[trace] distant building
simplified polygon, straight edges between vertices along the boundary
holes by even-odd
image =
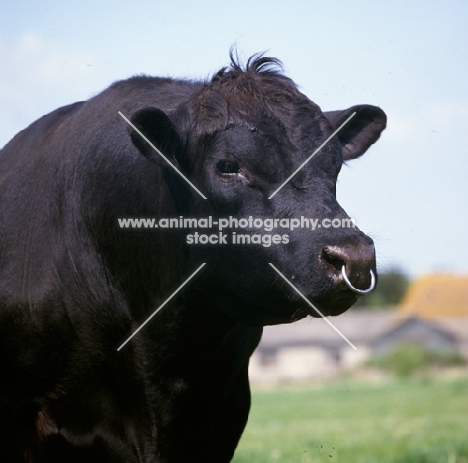
[[[371,341],[370,346],[373,353],[378,354],[383,354],[391,352],[397,345],[417,345],[429,350],[442,351],[451,351],[458,350],[459,345],[457,337],[450,328],[443,325],[440,320],[431,322],[415,317],[402,318],[392,327],[390,327],[378,337]]]
[[[392,323],[395,310],[385,311],[377,311],[351,310],[338,317],[329,320],[355,345],[356,351],[349,344],[322,319],[313,319],[309,317],[289,325],[278,325],[265,327],[261,343],[251,358],[249,374],[252,382],[267,383],[290,382],[312,378],[325,378],[334,376],[343,371],[354,368],[364,362],[370,357],[372,341],[379,337]]]
[[[457,351],[468,360],[468,277],[448,277],[445,275],[424,277],[411,285],[401,307],[385,310],[377,310],[351,309],[343,315],[329,319],[335,326],[358,350],[353,349],[325,320],[308,318],[289,325],[281,325],[265,327],[262,341],[252,357],[250,367],[250,375],[252,383],[279,383],[331,377],[353,369],[363,364],[373,355],[388,352],[403,344],[417,344],[428,349]]]
[[[429,318],[452,317],[468,317],[468,276],[464,275],[435,274],[424,276],[414,281],[410,286],[400,306],[401,312],[410,315],[425,319]]]

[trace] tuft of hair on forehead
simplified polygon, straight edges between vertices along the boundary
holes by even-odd
[[[275,88],[278,92],[282,87],[284,91],[293,91],[297,90],[295,83],[283,74],[284,69],[281,61],[277,58],[265,56],[264,52],[251,55],[244,65],[235,50],[231,49],[229,54],[230,58],[230,65],[222,68],[213,76],[208,86],[214,89],[217,85],[231,87],[231,90],[238,88],[246,87],[254,93],[265,93],[271,87]]]
[[[223,130],[230,124],[242,122],[255,127],[256,122],[265,118],[280,121],[286,113],[292,113],[304,97],[298,90],[294,82],[283,74],[283,68],[280,60],[259,53],[252,56],[243,64],[236,53],[231,49],[230,54],[231,64],[219,70],[191,99],[189,106],[191,125],[199,134],[208,134]]]
[[[243,73],[252,74],[272,74],[276,76],[281,75],[284,71],[282,62],[278,59],[273,57],[267,57],[263,52],[255,54],[249,57],[245,65],[243,65],[235,49],[231,49],[229,54],[230,58],[230,66],[222,68],[213,78],[213,81],[227,77],[234,77],[239,74]]]

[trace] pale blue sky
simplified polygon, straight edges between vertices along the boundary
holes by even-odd
[[[363,158],[353,162],[343,169],[338,183],[338,199],[360,227],[375,239],[381,271],[397,264],[413,276],[436,271],[468,273],[468,252],[466,248],[468,233],[468,169],[467,150],[463,141],[468,125],[468,1],[397,1],[389,2],[357,1],[237,1],[224,4],[220,2],[146,1],[125,2],[88,0],[43,2],[20,0],[9,2],[3,0],[0,22],[0,147],[17,132],[42,115],[60,106],[92,96],[116,80],[140,73],[197,78],[205,78],[228,63],[229,46],[236,44],[242,57],[262,50],[283,60],[287,74],[299,84],[302,91],[325,110],[344,108],[359,103],[379,104],[388,114],[388,128],[380,140]]]

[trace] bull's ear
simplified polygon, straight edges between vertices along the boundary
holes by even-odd
[[[343,160],[355,159],[364,153],[371,145],[377,141],[381,133],[385,128],[387,119],[385,113],[378,107],[370,105],[357,105],[345,110],[326,112],[324,113],[336,129],[350,116],[355,112],[356,113],[337,134],[342,146]]]
[[[156,162],[164,162],[159,153],[148,143],[148,139],[171,163],[177,163],[176,159],[182,148],[182,142],[177,129],[170,119],[162,110],[150,107],[139,110],[129,119],[138,130],[137,132],[132,126],[130,129],[130,135],[133,143],[145,157]]]

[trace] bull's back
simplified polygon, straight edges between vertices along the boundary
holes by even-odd
[[[41,118],[19,133],[0,151],[0,305],[2,288],[9,286],[9,292],[15,291],[11,280],[24,271],[24,267],[35,266],[35,274],[44,273],[43,266],[60,252],[61,242],[66,241],[73,252],[78,252],[71,246],[71,242],[84,240],[92,224],[87,229],[83,223],[92,210],[95,216],[113,213],[112,209],[124,216],[126,211],[132,209],[134,204],[144,204],[145,198],[137,197],[146,193],[156,194],[152,190],[160,170],[146,160],[131,143],[127,125],[119,115],[119,111],[129,116],[142,107],[153,106],[169,111],[189,97],[196,87],[194,83],[140,76],[116,83],[90,100],[76,103],[60,108]],[[35,265],[34,260],[43,260]],[[7,273],[10,282],[6,281]]]
[[[14,183],[18,183],[16,176],[37,158],[40,156],[41,148],[45,141],[53,137],[54,132],[68,117],[74,113],[86,103],[84,102],[78,102],[59,108],[37,120],[14,136],[15,137],[0,150],[0,192],[3,193],[0,197],[0,204],[6,201],[10,198],[5,197],[4,193],[7,187]]]

